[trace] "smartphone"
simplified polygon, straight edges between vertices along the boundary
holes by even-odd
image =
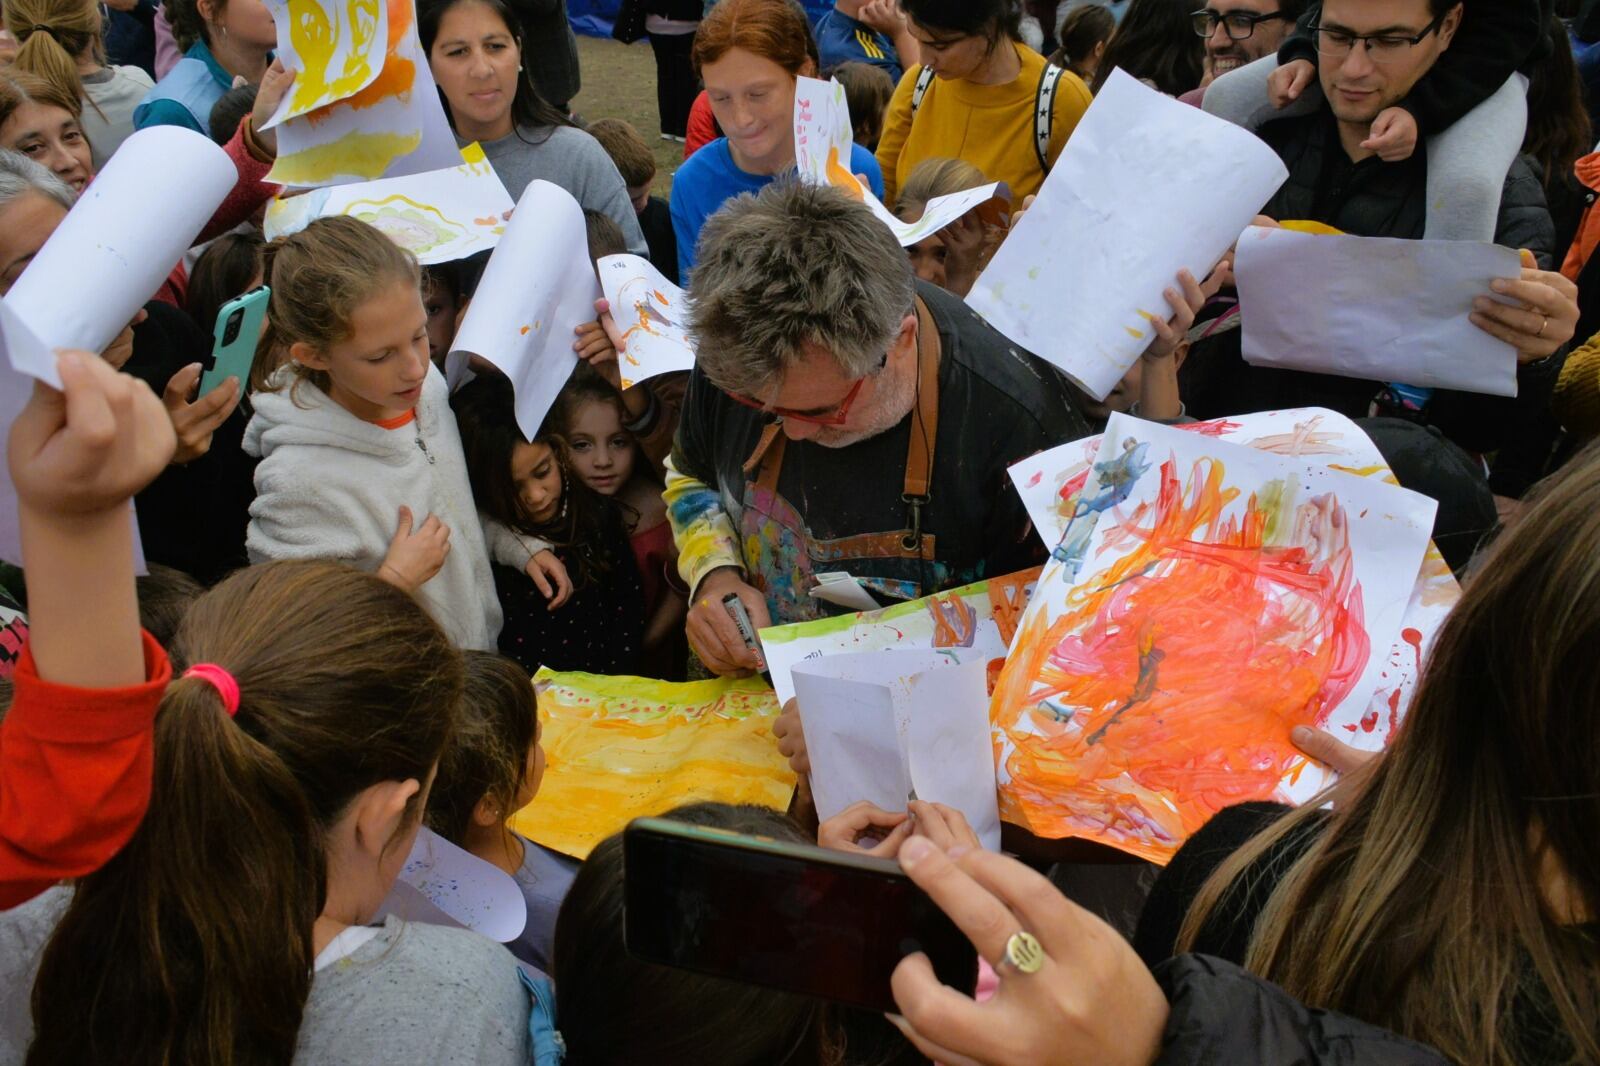
[[[924,951],[941,982],[970,995],[978,979],[976,949],[946,914],[892,861],[646,817],[632,822],[624,832],[625,897],[624,936],[629,953],[648,961],[882,1012],[898,1012],[890,988],[890,975],[904,956]]]
[[[237,377],[243,388],[247,384],[270,297],[270,287],[261,286],[224,304],[218,313],[214,329],[214,344],[210,366],[203,371],[197,395],[205,395],[230,377]]]

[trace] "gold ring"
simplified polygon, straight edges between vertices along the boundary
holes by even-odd
[[[1009,969],[1024,975],[1036,973],[1041,969],[1047,956],[1041,944],[1031,933],[1020,930],[1008,938],[1003,958],[994,967],[998,975]]]
[[[1543,337],[1550,320],[1548,315],[1541,315],[1543,320],[1539,331],[1537,332],[1536,337],[1541,338]]]

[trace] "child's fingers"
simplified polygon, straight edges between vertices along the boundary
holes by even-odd
[[[108,448],[114,443],[117,431],[117,413],[114,404],[115,371],[97,357],[69,351],[58,355],[58,371],[64,388],[66,429],[84,446],[96,450]]]
[[[184,367],[174,374],[163,391],[162,400],[169,410],[176,410],[188,403],[201,375],[201,363],[195,362]]]
[[[402,540],[410,534],[413,524],[413,518],[412,513],[408,507],[403,505],[399,508],[396,534],[392,540],[397,541]]]
[[[549,600],[554,596],[554,590],[537,563],[535,561],[527,571],[529,576],[542,596]]]

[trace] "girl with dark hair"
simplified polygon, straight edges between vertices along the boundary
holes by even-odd
[[[574,472],[569,445],[548,420],[535,440],[525,439],[516,421],[512,386],[502,375],[485,373],[457,391],[452,398],[473,495],[486,526],[503,528],[531,554],[537,543],[548,543],[571,578],[571,597],[556,611],[526,575],[501,565],[494,568],[494,582],[503,619],[499,650],[532,673],[541,666],[603,674],[639,675],[645,610],[643,588],[623,515],[616,502],[593,491]]]
[[[1117,28],[1116,18],[1108,7],[1098,3],[1085,3],[1066,13],[1059,30],[1060,44],[1051,61],[1073,72],[1087,83],[1093,82],[1110,40]]]
[[[226,234],[211,243],[196,261],[185,296],[185,309],[207,337],[212,337],[218,311],[229,301],[263,284],[263,253],[265,242],[261,235],[253,231]]]
[[[1078,76],[1054,66],[1019,41],[1020,7],[1016,0],[903,0],[910,32],[920,45],[922,64],[907,71],[891,101],[876,155],[883,171],[887,199],[892,203],[917,165],[928,158],[958,158],[973,164],[992,180],[1007,182],[1016,201],[1037,192],[1090,102],[1089,90]]]
[[[520,23],[505,0],[425,0],[418,12],[419,36],[452,126],[461,145],[478,141],[495,172],[515,201],[532,181],[543,179],[563,187],[585,208],[605,213],[621,227],[632,253],[648,256],[648,248],[620,173],[598,142],[540,96],[524,63]]]
[[[1098,64],[1093,89],[1097,94],[1114,69],[1118,68],[1165,94],[1176,97],[1199,87],[1204,74],[1205,42],[1193,30],[1193,3],[1189,0],[1133,0]]]

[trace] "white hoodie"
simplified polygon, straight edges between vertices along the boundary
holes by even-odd
[[[255,475],[256,498],[251,506],[246,548],[252,562],[282,559],[335,559],[374,572],[381,565],[397,527],[399,507],[408,506],[418,527],[432,513],[450,528],[450,550],[440,571],[417,591],[417,597],[457,645],[467,649],[494,650],[502,619],[483,531],[473,500],[458,430],[443,376],[431,367],[412,422],[398,429],[385,429],[356,417],[307,381],[292,389],[292,370],[283,367],[271,381],[281,389],[253,395],[254,412],[243,441],[244,451],[262,458]],[[507,563],[521,569],[529,557],[525,552]]]

